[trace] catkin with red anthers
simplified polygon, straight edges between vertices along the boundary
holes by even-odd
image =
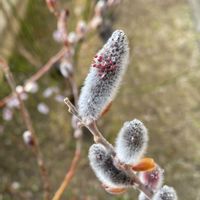
[[[111,155],[102,144],[94,144],[90,147],[89,151],[89,155],[88,155],[91,167],[98,178],[102,183],[108,186],[113,187],[127,187],[132,185],[132,181],[130,177],[124,172],[116,168],[114,164],[113,165],[113,160]]]
[[[120,30],[116,30],[112,35],[107,42],[103,47],[96,55],[93,60],[93,64],[91,65],[90,70],[83,86],[78,103],[78,108],[79,114],[85,124],[89,124],[98,119],[103,111],[107,106],[114,98],[128,64],[129,51],[128,44],[128,40],[124,32]]]
[[[120,131],[116,140],[116,147],[115,147],[117,158],[118,156],[119,160],[127,164],[134,164],[138,162],[144,154],[146,150],[147,147],[148,137],[147,129],[146,128],[140,120],[134,119],[134,120],[127,122],[126,121]]]

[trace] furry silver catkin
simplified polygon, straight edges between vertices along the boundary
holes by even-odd
[[[134,119],[134,120],[127,122],[126,121],[120,131],[116,140],[116,146],[115,148],[117,157],[123,162],[127,164],[134,164],[138,162],[141,158],[145,152],[147,147],[148,137],[147,129],[146,128],[140,120]]]
[[[171,187],[164,185],[166,186],[164,186],[154,195],[153,200],[176,200],[178,199],[177,196],[176,192],[173,187]]]
[[[102,183],[108,186],[113,187],[127,187],[132,185],[132,181],[131,180],[127,175],[126,173],[116,168],[113,163],[113,160],[110,153],[108,153],[105,147],[101,144],[94,144],[91,147],[90,146],[88,158],[89,157],[91,167],[98,178]]]
[[[129,54],[128,40],[124,32],[120,30],[116,30],[112,35],[107,42],[103,47],[96,55],[93,60],[93,64],[91,65],[90,70],[84,84],[83,88],[82,88],[78,104],[78,108],[79,114],[84,122],[88,124],[95,120],[99,118],[102,112],[106,107],[113,99],[121,82],[124,73],[127,67]]]

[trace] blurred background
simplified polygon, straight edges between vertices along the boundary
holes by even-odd
[[[80,89],[93,57],[113,30],[118,29],[124,30],[130,41],[130,63],[121,88],[110,110],[98,123],[100,129],[108,140],[113,143],[118,132],[125,121],[137,118],[144,122],[149,131],[150,141],[147,156],[155,159],[165,171],[165,183],[176,188],[180,200],[200,200],[200,78],[200,33],[200,0],[122,0],[120,4],[114,7],[107,13],[104,26],[99,28],[91,37],[83,42],[79,52],[75,76],[77,83]],[[52,34],[56,27],[56,21],[54,16],[50,14],[44,0],[0,0],[0,55],[6,58],[16,79],[17,84],[22,84],[44,64],[60,49],[61,45],[53,40]],[[51,185],[51,196],[56,191],[68,169],[74,153],[75,145],[70,122],[72,118],[62,100],[66,96],[70,95],[69,86],[55,65],[45,76],[38,81],[38,93],[30,94],[25,103],[30,112],[40,143],[49,173]],[[0,110],[0,200],[42,199],[42,187],[39,173],[35,158],[30,150],[23,142],[22,135],[26,128],[17,109],[7,109],[3,106]],[[84,129],[82,153],[81,159],[76,173],[68,188],[65,192],[62,199],[76,200],[81,199],[88,200],[109,199],[128,200],[137,199],[137,193],[134,189],[120,196],[111,196],[104,191],[89,166],[87,155],[88,149],[93,142],[90,134]],[[73,30],[77,21],[76,10],[84,8],[87,0],[63,0],[63,4],[70,10],[70,16],[68,22],[68,30]],[[0,95],[1,99],[10,94],[10,89],[1,70],[0,72]],[[44,94],[48,87],[54,90],[50,96]]]

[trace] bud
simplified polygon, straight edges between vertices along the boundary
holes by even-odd
[[[62,75],[66,78],[67,78],[73,74],[73,67],[71,63],[66,59],[63,59],[60,64],[59,68]]]
[[[29,82],[25,84],[24,89],[26,92],[35,93],[38,91],[38,84],[35,82]]]
[[[16,88],[16,91],[20,96],[22,100],[27,100],[28,98],[28,96],[26,92],[28,91],[28,93],[31,88],[29,87],[33,87],[33,90],[37,90],[38,88],[38,86],[36,85],[33,86],[32,84],[30,85],[27,83],[25,87],[24,87],[20,85],[19,84]],[[34,92],[35,91],[31,92],[34,93]]]
[[[53,34],[53,38],[56,42],[61,43],[66,40],[66,36],[64,32],[60,30],[58,30],[58,29],[54,31]]]
[[[68,31],[67,30],[67,21],[69,14],[69,10],[62,9],[64,10],[60,11],[57,22],[57,30],[55,30],[53,34],[53,39],[54,37],[55,41],[60,42],[66,42],[67,40]]]
[[[23,100],[27,100],[28,98],[28,94],[24,92],[20,94],[21,99]]]
[[[79,38],[83,38],[84,37],[87,30],[87,26],[85,21],[81,20],[82,21],[79,21],[76,28],[76,32],[79,37]]]
[[[15,181],[13,183],[12,181],[11,188],[14,190],[19,190],[21,186],[21,184],[19,182]]]
[[[75,128],[74,134],[74,138],[78,139],[79,138],[82,136],[82,129],[81,128],[77,128],[76,130]]]
[[[55,13],[56,11],[57,4],[57,0],[46,0],[46,3],[48,8],[50,12]]]
[[[118,169],[114,166],[113,161],[111,154],[107,152],[106,148],[101,144],[93,144],[91,147],[90,146],[88,158],[89,157],[91,167],[98,178],[102,183],[110,187],[127,187],[132,185],[131,183],[132,181],[131,180],[126,173]]]
[[[101,25],[103,21],[103,20],[102,16],[94,16],[89,24],[89,26],[91,29],[95,29]]]
[[[34,139],[30,131],[28,131],[28,130],[24,132],[23,135],[23,140],[25,144],[29,146],[33,146],[35,143]]]
[[[162,186],[163,180],[163,176],[164,170],[162,169],[157,165],[154,170],[150,171],[142,172],[139,174],[139,177],[141,181],[144,185],[146,185],[154,191],[156,191]]]
[[[51,96],[52,96],[53,92],[54,92],[52,88],[50,87],[48,88],[46,88],[43,93],[43,97],[48,98]]]
[[[178,199],[177,196],[176,192],[173,187],[171,187],[164,185],[166,186],[164,186],[157,192],[153,198],[153,200],[176,200]]]
[[[45,115],[49,113],[49,107],[44,103],[39,103],[37,107],[38,111],[43,114],[45,114]]]
[[[19,102],[17,98],[18,97],[13,96],[15,97],[10,98],[7,102],[7,104],[6,102],[7,107],[12,108],[18,108],[19,106]]]
[[[24,90],[23,86],[19,85],[17,86],[16,87],[16,92],[20,94],[20,93],[24,92]]]
[[[55,96],[54,99],[56,101],[60,103],[63,102],[64,98],[65,100],[65,96],[59,94]]]
[[[88,75],[85,81],[85,83],[81,91],[80,98],[78,104],[79,115],[80,115],[85,123],[88,124],[95,120],[96,120],[100,117],[101,113],[114,98],[118,89],[125,71],[127,67],[129,51],[128,46],[128,41],[126,36],[124,32],[120,30],[116,30],[101,50],[97,54],[93,59],[93,63],[91,67]]]
[[[68,35],[68,42],[72,44],[75,44],[77,42],[78,38],[76,33],[74,32],[70,32]]]
[[[123,126],[120,131],[116,140],[116,154],[119,159],[123,162],[127,164],[134,164],[138,162],[144,154],[147,147],[148,137],[147,129],[146,128],[141,121],[135,119],[129,122],[125,122]]]
[[[12,120],[13,116],[13,110],[7,107],[3,108],[3,111],[2,116],[3,120],[8,121]]]
[[[103,0],[99,0],[96,5],[95,8],[95,16],[99,16],[102,15],[103,11],[104,12],[106,8],[106,2]]]

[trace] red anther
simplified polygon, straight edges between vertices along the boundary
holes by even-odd
[[[102,66],[102,64],[98,64],[98,67],[101,68]]]
[[[92,64],[92,67],[96,67],[96,64]]]
[[[101,76],[102,76],[103,72],[101,71],[99,71],[98,75]]]
[[[97,55],[96,54],[94,58],[97,58],[99,56]]]
[[[101,56],[99,56],[97,60],[100,62],[102,61],[103,57]]]
[[[112,65],[111,67],[111,71],[112,70],[116,69],[116,65]]]

